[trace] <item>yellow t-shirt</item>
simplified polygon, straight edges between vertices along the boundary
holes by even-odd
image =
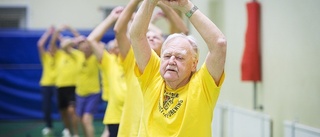
[[[165,82],[161,76],[159,71],[160,67],[160,59],[154,51],[142,75],[140,74],[136,65],[135,68],[135,73],[139,78],[144,98],[144,110],[142,119],[147,131],[147,136],[170,137],[176,136],[187,137],[192,137],[196,136],[203,137],[211,137],[211,123],[213,119],[213,111],[220,92],[220,88],[224,80],[224,73],[221,79],[219,85],[216,85],[213,79],[209,73],[205,64],[192,76],[188,84],[176,90],[172,90],[166,86]]]
[[[121,117],[123,109],[124,101],[124,97],[126,93],[127,87],[125,81],[124,72],[123,68],[121,64],[121,60],[116,55],[110,54],[106,51],[104,51],[100,66],[102,76],[103,86],[103,87],[107,86],[105,87],[107,88],[103,88],[102,97],[104,100],[107,99],[108,103],[103,121],[104,124],[119,124],[120,122]]]
[[[88,59],[82,58],[78,59],[81,63],[80,69],[78,75],[77,74],[76,90],[76,94],[80,96],[87,96],[91,94],[96,94],[100,92],[99,73],[98,63],[97,59],[95,55],[92,55],[87,58]]]
[[[70,53],[69,54],[64,51],[60,49],[56,53],[58,57],[57,66],[57,71],[56,86],[59,87],[75,86],[76,84],[76,77],[78,74],[79,69],[81,65],[80,61],[79,60],[80,58],[84,58],[84,56],[82,52],[75,49],[72,49]]]
[[[125,102],[122,116],[118,133],[118,137],[135,137],[139,136],[139,131],[142,112],[143,103],[143,99],[141,89],[137,78],[134,73],[135,59],[134,54],[132,48],[131,48],[123,62],[123,66],[125,70],[125,74],[127,86],[128,90],[125,98]],[[145,136],[141,134],[140,134],[140,136]]]
[[[49,52],[44,52],[41,56],[42,71],[42,75],[40,81],[40,85],[43,86],[53,86],[55,85],[56,75],[56,62],[57,56],[56,54],[52,56]]]

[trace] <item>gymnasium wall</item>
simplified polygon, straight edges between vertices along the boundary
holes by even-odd
[[[320,91],[320,72],[319,74],[320,63],[319,58],[320,44],[320,13],[320,0],[307,0],[303,1],[299,0],[282,1],[276,0],[257,0],[261,5],[261,39],[262,65],[263,81],[257,85],[258,96],[257,101],[264,109],[259,111],[270,115],[273,121],[272,132],[272,136],[277,137],[284,137],[284,132],[283,121],[287,120],[296,121],[303,124],[318,128],[320,128],[320,121],[319,117],[320,113]],[[201,12],[207,15],[222,31],[226,35],[228,42],[228,46],[226,64],[225,68],[226,76],[221,92],[218,103],[229,103],[245,109],[253,109],[253,83],[241,81],[240,67],[244,44],[244,38],[247,22],[247,18],[245,5],[249,0],[192,0],[199,8]],[[124,5],[130,0],[86,0],[82,1],[74,0],[47,0],[43,1],[35,0],[0,0],[0,6],[27,6],[28,10],[27,25],[28,29],[44,29],[51,25],[68,24],[76,28],[91,29],[99,23],[103,18],[103,14],[99,8],[102,7],[111,7],[119,5]],[[186,21],[190,29],[190,34],[196,38],[200,46],[200,59],[199,64],[202,64],[206,56],[207,49],[205,43],[197,32],[188,21]]]

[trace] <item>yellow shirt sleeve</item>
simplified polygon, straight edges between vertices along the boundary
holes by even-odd
[[[134,53],[132,47],[131,47],[128,52],[126,57],[123,61],[122,63],[125,73],[132,72],[133,72],[133,68],[135,64],[135,58]]]
[[[105,50],[104,49],[101,61],[99,64],[99,69],[101,70],[102,82],[102,99],[105,101],[107,101],[109,97],[109,91],[110,89],[109,84],[110,86],[109,82],[109,78],[107,78],[111,75],[109,75],[110,71],[109,66],[113,63],[111,63],[115,58],[116,57],[112,55]]]
[[[110,54],[106,51],[105,51],[100,64],[101,74],[102,72],[103,88],[103,95],[102,95],[104,99],[108,98],[108,104],[107,108],[103,122],[105,124],[111,124],[120,123],[120,121],[123,109],[125,95],[127,91],[127,88],[125,80],[124,71],[123,66],[122,68],[120,57],[116,56],[117,55]]]
[[[143,107],[143,99],[141,89],[137,78],[134,74],[135,59],[134,54],[132,48],[130,48],[129,52],[128,52],[126,57],[123,61],[123,67],[125,71],[126,82],[128,91],[126,93],[124,102],[125,102],[124,106],[124,110],[122,114],[121,123],[119,126],[118,136],[121,137],[135,137],[139,136],[144,137],[144,132],[142,127],[140,130],[140,125]]]
[[[147,90],[143,88],[147,87],[146,86],[147,84],[148,86],[154,77],[155,76],[160,74],[159,70],[160,66],[160,59],[156,53],[152,50],[152,53],[149,61],[144,71],[145,72],[140,73],[139,69],[137,65],[135,65],[134,71],[136,76],[140,79],[143,79],[138,81],[144,81],[139,83],[142,89],[142,93],[143,93]]]

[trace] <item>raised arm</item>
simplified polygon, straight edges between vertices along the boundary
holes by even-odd
[[[57,51],[58,47],[57,42],[59,39],[61,43],[62,39],[61,32],[65,29],[64,25],[62,26],[61,26],[58,28],[54,30],[53,31],[52,37],[51,38],[49,47],[51,54],[53,54]]]
[[[170,31],[174,31],[169,33],[172,33],[170,34],[175,33],[183,33],[187,35],[188,35],[189,31],[189,30],[186,25],[183,21],[181,17],[178,15],[176,11],[167,5],[160,1],[158,3],[158,7],[160,7],[163,12],[168,20],[170,24]]]
[[[39,55],[41,56],[46,52],[45,45],[46,42],[50,36],[53,32],[54,31],[54,27],[52,26],[46,30],[42,35],[38,41],[37,44]]]
[[[174,8],[178,9],[183,13],[192,13],[188,11],[194,11],[189,18],[190,21],[199,33],[206,43],[209,50],[208,54],[205,61],[206,63],[207,68],[217,85],[219,82],[222,74],[224,70],[226,55],[226,50],[227,44],[225,36],[213,22],[199,10],[198,10],[192,2],[188,0],[179,0],[175,1],[163,0],[164,3]]]
[[[61,31],[62,32],[66,30],[69,30],[72,34],[73,32],[74,37],[78,37],[80,36],[80,32],[79,34],[78,31],[71,27],[67,25],[62,25],[60,26],[56,29],[55,30],[51,38],[50,43],[50,50],[51,52],[55,52],[58,48],[57,43],[58,39],[60,42],[60,48],[64,49],[68,49],[68,47],[72,46],[76,46],[75,45],[73,41],[73,38],[69,37],[65,37],[61,35]]]
[[[129,2],[122,13],[121,14],[118,20],[115,25],[114,29],[116,40],[117,40],[120,51],[120,54],[124,60],[130,48],[131,44],[127,34],[128,25],[131,19],[134,12],[141,0],[130,0]]]
[[[102,37],[103,37],[106,32],[117,20],[121,13],[123,9],[123,7],[115,7],[110,14],[91,32],[87,38],[90,44],[93,49],[94,54],[96,55],[98,60],[101,61],[103,53],[104,46],[103,45],[101,42]]]
[[[148,41],[146,35],[151,18],[152,15],[155,7],[156,7],[158,0],[144,0],[141,5],[135,16],[130,29],[130,36],[133,50],[134,50],[136,61],[137,64],[140,72],[143,72],[150,58],[151,54],[151,48],[148,43]]]
[[[49,47],[51,53],[54,54],[55,54],[58,48],[57,41],[60,34],[60,30],[59,32],[58,29],[55,29],[53,32],[50,42]]]

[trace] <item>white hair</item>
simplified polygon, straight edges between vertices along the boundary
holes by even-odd
[[[199,52],[197,44],[194,37],[190,35],[186,35],[182,33],[175,33],[170,35],[169,35],[163,43],[163,46],[162,47],[168,43],[169,41],[178,37],[180,37],[186,39],[192,47],[193,50],[195,55],[195,59],[197,59],[198,61],[199,56]]]
[[[114,47],[115,49],[117,42],[116,44],[116,39],[113,39],[107,42],[109,43],[105,44],[104,45],[105,49],[109,50],[108,51],[113,49]]]

